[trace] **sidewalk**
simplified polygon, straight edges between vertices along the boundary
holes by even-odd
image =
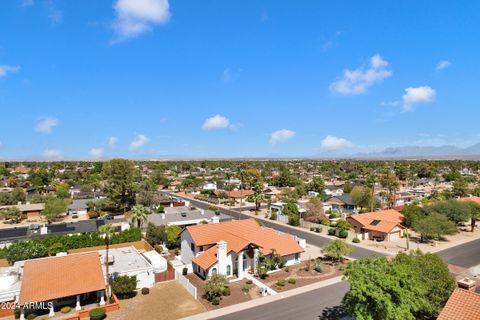
[[[314,290],[334,284],[338,283],[342,281],[342,276],[329,279],[309,285],[302,287],[286,291],[278,294],[260,298],[250,301],[219,309],[199,314],[194,315],[189,317],[183,318],[183,320],[203,320],[215,318],[223,316],[228,314],[233,313],[269,303]]]

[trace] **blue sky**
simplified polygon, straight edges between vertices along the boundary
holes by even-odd
[[[121,156],[135,158],[269,156],[273,155],[304,156],[357,153],[379,150],[389,146],[450,144],[467,146],[480,141],[478,124],[480,92],[478,88],[480,47],[480,3],[469,1],[384,1],[193,1],[143,0],[63,1],[57,0],[5,0],[0,3],[0,159],[99,159]]]

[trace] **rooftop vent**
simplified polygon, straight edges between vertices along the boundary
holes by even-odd
[[[183,217],[186,217],[187,215],[187,213],[185,212],[181,212],[181,216]]]

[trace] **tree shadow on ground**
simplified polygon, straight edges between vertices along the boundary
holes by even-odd
[[[323,310],[321,315],[318,316],[319,320],[337,320],[350,319],[350,318],[344,307],[340,306],[333,306],[335,307],[330,307],[326,308]]]

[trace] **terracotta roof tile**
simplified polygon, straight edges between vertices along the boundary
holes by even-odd
[[[480,197],[476,196],[470,196],[472,197],[467,197],[459,198],[458,201],[465,202],[469,202],[469,201],[471,202],[480,203]]]
[[[21,287],[19,305],[31,302],[42,302],[89,292],[97,291],[105,289],[105,280],[98,252],[76,254],[65,256],[44,258],[26,261],[24,265],[23,278]]]
[[[304,251],[292,236],[288,234],[282,234],[270,228],[260,227],[253,218],[245,220],[239,220],[224,222],[216,224],[197,225],[187,227],[185,231],[189,232],[194,242],[197,246],[210,245],[214,246],[199,255],[193,258],[193,262],[205,269],[207,269],[217,261],[216,254],[216,243],[222,240],[227,242],[227,253],[233,252],[237,253],[250,244],[258,246],[263,254],[269,254],[274,248],[280,256],[284,256],[303,252]]]
[[[362,224],[364,229],[373,231],[377,231],[381,232],[388,233],[397,226],[401,227],[401,225],[404,221],[404,216],[399,212],[395,210],[391,209],[385,210],[360,214],[355,214],[348,217],[347,219],[352,219]]]
[[[456,288],[450,297],[445,306],[441,312],[437,320],[480,320],[480,294],[460,288]]]

